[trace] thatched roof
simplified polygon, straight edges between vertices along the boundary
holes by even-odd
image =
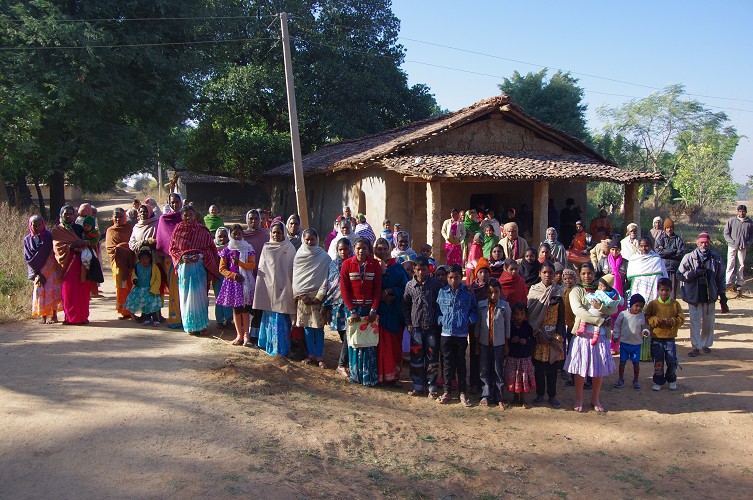
[[[655,182],[662,179],[661,175],[620,169],[581,141],[555,128],[528,115],[504,94],[482,100],[468,107],[455,112],[411,123],[402,127],[371,135],[327,145],[303,158],[304,175],[330,174],[338,171],[356,169],[372,165],[381,165],[407,176],[416,176],[428,179],[436,177],[471,178],[498,180],[586,180],[618,182]],[[448,152],[444,154],[424,155],[410,154],[410,148],[419,143],[431,140],[442,133],[462,126],[493,112],[502,112],[505,118],[533,131],[538,135],[568,151],[567,155],[546,155],[521,152],[479,154]],[[291,161],[267,172],[263,176],[293,176],[293,166]]]
[[[174,184],[178,179],[186,185],[193,184],[238,184],[242,183],[238,179],[230,177],[220,176],[188,171],[178,171],[168,170],[168,176]],[[251,184],[247,180],[246,183]]]

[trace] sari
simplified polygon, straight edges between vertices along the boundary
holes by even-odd
[[[402,338],[404,323],[402,311],[402,299],[408,278],[402,266],[394,258],[387,261],[387,266],[382,275],[381,286],[383,297],[379,304],[377,311],[379,319],[379,342],[377,346],[377,370],[379,383],[399,381],[402,369]],[[384,298],[384,293],[388,293],[395,299],[391,304],[387,304]]]
[[[258,346],[270,355],[279,354],[286,357],[290,352],[290,332],[292,324],[291,317],[296,315],[296,307],[293,291],[293,269],[296,252],[291,242],[286,239],[281,242],[269,241],[262,248],[258,263],[253,305],[253,309],[261,313],[261,320],[259,329]]]
[[[625,299],[622,303],[618,305],[617,312],[611,317],[612,321],[612,324],[614,324],[620,312],[621,312],[627,308],[627,304],[626,291],[623,283],[623,277],[620,272],[620,267],[623,261],[623,257],[620,253],[616,259],[610,254],[607,255],[607,262],[611,269],[611,273],[615,278],[614,284],[613,288],[617,291],[619,295]],[[613,353],[619,352],[619,338],[615,339],[614,336],[611,341],[611,349]]]
[[[459,229],[460,222],[454,220],[449,223],[449,230],[446,241],[444,245],[447,265],[462,265],[462,248],[459,242],[461,238],[461,232]]]
[[[131,275],[135,268],[136,260],[134,252],[130,249],[129,244],[132,233],[133,226],[129,224],[114,225],[107,229],[106,234],[106,250],[109,257],[116,291],[116,309],[117,313],[124,317],[132,316],[125,305],[128,295],[133,287]]]
[[[182,328],[182,321],[178,288],[178,281],[177,268],[169,258],[172,235],[176,227],[182,220],[182,212],[166,211],[159,218],[155,234],[156,242],[156,249],[155,262],[164,261],[163,267],[167,267],[167,285],[169,293],[168,298],[168,313],[167,326],[170,328]],[[169,266],[165,265],[169,260]]]
[[[52,317],[61,309],[62,299],[61,283],[62,279],[62,270],[55,258],[53,251],[53,243],[52,234],[44,225],[44,219],[37,215],[29,218],[29,234],[23,239],[24,251],[24,256],[28,269],[28,278],[33,281],[38,274],[44,278],[44,285],[40,282],[34,284],[32,296],[32,315],[40,317]],[[42,230],[39,236],[33,233],[32,225],[35,220],[42,220]]]
[[[208,279],[219,278],[218,255],[212,234],[203,226],[194,221],[190,223],[182,222],[175,227],[169,247],[169,252],[174,267],[177,271],[177,285],[183,329],[189,333],[200,332],[208,328]],[[198,257],[197,261],[184,262],[183,257]]]
[[[56,260],[62,269],[62,285],[61,292],[65,322],[69,324],[84,324],[88,323],[91,284],[87,281],[81,279],[82,262],[80,249],[71,249],[71,244],[83,242],[83,227],[76,224],[70,225],[61,221],[60,223],[54,227],[52,231],[53,247]],[[61,211],[65,210],[66,206]]]

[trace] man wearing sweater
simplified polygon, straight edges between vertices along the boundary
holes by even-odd
[[[729,219],[725,226],[724,237],[728,245],[726,280],[727,290],[732,289],[741,295],[741,288],[744,282],[743,272],[747,247],[753,240],[753,221],[747,217],[747,209],[745,205],[739,205],[737,208],[738,215]]]
[[[677,363],[675,339],[679,328],[684,322],[684,315],[680,304],[671,297],[671,280],[662,277],[658,282],[657,287],[659,296],[650,302],[646,308],[645,317],[651,329],[651,352],[654,363],[653,390],[658,392],[667,381],[671,390],[676,390],[676,373]]]

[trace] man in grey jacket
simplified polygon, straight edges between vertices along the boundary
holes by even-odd
[[[689,305],[691,343],[693,348],[688,355],[693,358],[699,355],[701,349],[706,353],[712,352],[710,347],[713,343],[713,334],[715,318],[715,303],[718,297],[725,293],[724,286],[724,270],[720,256],[710,248],[710,239],[707,232],[701,232],[698,237],[696,249],[684,256],[677,270],[677,279],[683,283],[682,290],[682,297]]]
[[[747,209],[745,205],[739,205],[737,208],[738,215],[729,219],[725,226],[724,237],[728,245],[726,280],[727,289],[732,289],[741,295],[741,288],[744,282],[744,278],[743,274],[747,247],[753,240],[753,221],[747,217]]]

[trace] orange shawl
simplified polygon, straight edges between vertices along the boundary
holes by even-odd
[[[134,269],[136,260],[134,252],[129,248],[129,242],[133,227],[129,224],[124,224],[119,226],[112,226],[106,230],[106,250],[110,258],[111,263],[117,269],[119,276],[115,276],[116,282],[129,278],[133,269]]]
[[[75,232],[66,228],[62,224],[58,224],[52,229],[53,247],[56,259],[63,269],[63,277],[65,277],[73,260],[74,251],[71,250],[70,245],[77,242],[86,242],[83,239],[78,237]]]

